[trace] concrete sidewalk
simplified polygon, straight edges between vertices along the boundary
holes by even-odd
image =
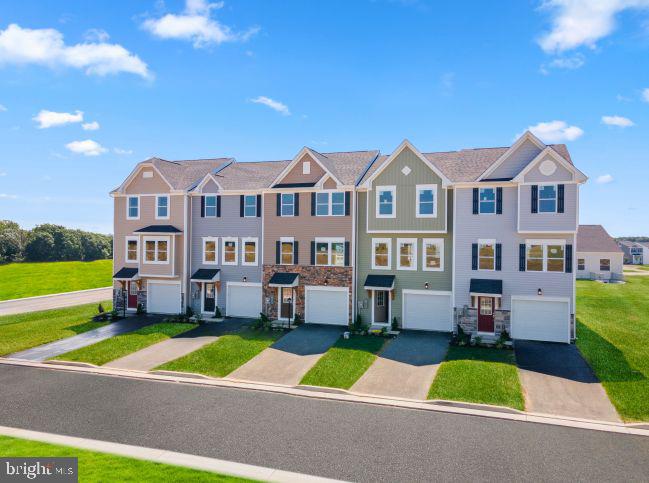
[[[431,385],[440,364],[447,353],[450,336],[446,334],[428,332],[404,331],[385,348],[373,364],[358,381],[354,384],[350,390],[355,393],[414,399],[426,399]]]
[[[103,301],[112,299],[112,287],[101,288],[41,296],[9,300],[0,302],[0,316],[53,309]]]

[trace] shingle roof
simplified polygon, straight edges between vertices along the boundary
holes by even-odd
[[[134,278],[138,273],[138,268],[123,267],[116,273],[113,276],[114,279],[129,280]]]
[[[319,161],[344,185],[354,185],[359,177],[367,167],[379,154],[378,150],[357,151],[349,152],[341,152],[321,153],[309,148]]]
[[[375,289],[375,288],[391,290],[394,288],[394,282],[396,277],[393,275],[380,275],[368,274],[364,284],[364,288],[369,289]]]
[[[134,233],[182,233],[181,230],[171,225],[150,225],[145,227],[144,227],[134,231]]]
[[[213,281],[220,272],[220,269],[198,269],[190,278],[191,281]]]
[[[291,161],[238,162],[232,164],[217,173],[215,177],[221,187],[225,190],[233,190],[260,189],[268,187],[272,182]]]
[[[622,251],[616,242],[606,231],[601,225],[579,225],[577,236],[577,252],[612,252],[621,253]]]
[[[222,158],[206,159],[188,160],[170,161],[159,158],[152,158],[144,162],[152,163],[161,173],[166,180],[171,184],[173,189],[184,190],[192,186],[197,180],[201,179],[207,174],[215,171],[227,164],[232,162],[233,158]]]

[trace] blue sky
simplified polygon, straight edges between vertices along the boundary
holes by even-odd
[[[581,194],[581,223],[601,223],[614,235],[649,235],[647,168],[649,136],[649,0],[566,0],[491,2],[439,2],[420,0],[287,1],[228,1],[208,4],[204,1],[30,1],[0,3],[0,219],[10,218],[27,227],[47,222],[111,233],[113,204],[107,193],[126,177],[136,162],[153,155],[169,159],[233,156],[240,161],[291,159],[304,144],[321,151],[376,149],[389,153],[406,137],[424,152],[507,145],[528,127],[547,142],[567,142],[575,163],[591,178]]]

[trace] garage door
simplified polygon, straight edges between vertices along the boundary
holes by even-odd
[[[521,299],[512,298],[511,327],[511,338],[518,339],[560,342],[570,343],[570,313],[568,301],[560,301]]]
[[[181,288],[180,283],[176,284],[148,282],[147,305],[147,311],[151,313],[172,314],[178,314],[182,312],[181,307]]]
[[[307,287],[305,289],[305,322],[334,325],[348,325],[349,321],[349,289],[344,287]]]
[[[241,317],[258,318],[262,310],[262,289],[261,284],[250,284],[240,285],[227,283],[226,315],[232,317]]]
[[[404,290],[403,295],[403,328],[407,329],[441,331],[452,331],[451,293],[432,293],[427,291],[417,292],[408,292]]]

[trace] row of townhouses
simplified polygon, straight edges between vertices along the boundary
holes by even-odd
[[[375,151],[321,153],[305,147],[290,161],[238,162],[231,158],[179,161],[154,158],[141,162],[111,195],[114,199],[114,301],[117,308],[137,309],[138,304],[151,313],[181,313],[188,307],[212,315],[217,307],[227,316],[256,317],[263,312],[272,319],[293,319],[297,314],[307,323],[346,325],[359,314],[365,324],[389,326],[394,319],[402,329],[454,331],[458,325],[468,332],[497,335],[505,329],[515,338],[568,342],[574,338],[575,288],[573,248],[578,227],[578,187],[588,178],[574,166],[565,145],[546,145],[528,131],[509,147],[459,150],[454,152],[421,152],[407,140],[388,156]]]

